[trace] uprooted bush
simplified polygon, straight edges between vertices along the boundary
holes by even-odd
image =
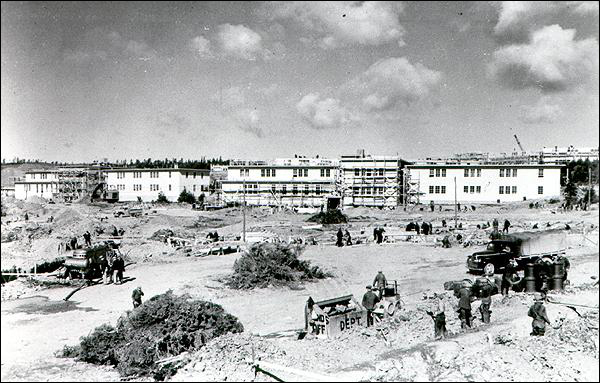
[[[310,222],[314,222],[324,224],[334,224],[347,223],[347,217],[338,209],[330,210],[325,212],[321,212],[310,217],[307,221]]]
[[[230,287],[236,289],[264,288],[270,285],[277,286],[289,286],[299,281],[307,281],[332,277],[331,273],[325,272],[317,266],[311,266],[309,261],[298,259],[303,247],[276,243],[261,243],[253,246],[235,261],[233,268],[234,273],[225,279],[225,283]]]
[[[90,335],[82,337],[78,346],[63,348],[62,356],[75,358],[89,363],[115,366],[122,376],[151,376],[157,380],[163,380],[174,374],[184,363],[157,363],[167,358],[177,356],[184,352],[198,350],[210,339],[229,333],[243,332],[243,327],[236,317],[226,313],[220,305],[200,300],[192,300],[188,295],[176,296],[170,290],[166,293],[155,296],[137,308],[121,316],[116,327],[104,324],[96,328]]]

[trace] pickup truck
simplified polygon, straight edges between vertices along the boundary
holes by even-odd
[[[566,236],[563,230],[547,230],[549,231],[531,232],[524,232],[507,235],[505,235],[500,239],[490,241],[487,245],[485,250],[476,252],[468,256],[467,261],[467,268],[470,273],[482,273],[486,272],[498,273],[502,273],[511,260],[515,260],[517,264],[517,270],[523,270],[526,264],[542,260],[546,260],[553,261],[558,258],[565,255],[566,245]]]

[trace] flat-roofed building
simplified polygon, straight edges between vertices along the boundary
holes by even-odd
[[[207,197],[209,193],[210,177],[210,171],[206,169],[164,168],[122,168],[105,170],[107,190],[119,192],[119,201],[137,201],[139,196],[143,202],[148,202],[155,201],[158,197],[159,193],[162,192],[170,202],[176,202],[183,189],[197,197],[203,194]]]
[[[349,155],[341,156],[340,162],[341,184],[344,206],[386,207],[391,208],[401,203],[401,195],[402,175],[401,170],[406,163],[397,156],[376,156],[365,154],[363,150],[359,150],[356,155]]]
[[[14,186],[15,190],[14,194],[16,199],[25,200],[34,196],[52,200],[58,192],[59,188],[59,175],[57,171],[53,170],[32,170],[25,173],[24,179],[15,180]]]
[[[333,159],[307,158],[290,158],[288,159],[276,159],[272,161],[251,161],[235,160],[230,163],[227,170],[227,178],[220,181],[222,190],[222,198],[225,203],[241,203],[245,200],[248,206],[259,206],[314,207],[320,207],[325,205],[325,197],[335,192],[338,169],[338,161]]]
[[[456,179],[456,200],[460,203],[499,203],[556,197],[560,197],[560,172],[561,166],[546,164],[499,164],[465,163],[454,164],[440,163],[436,164],[430,162],[426,163],[408,165],[409,182],[412,186],[412,192],[416,195],[412,202],[429,203],[455,203],[455,188],[454,179]]]
[[[553,146],[555,147],[544,147],[541,152],[542,162],[550,164],[565,164],[571,161],[586,160],[594,161],[599,159],[599,148],[597,147],[578,148],[573,146],[563,147]]]

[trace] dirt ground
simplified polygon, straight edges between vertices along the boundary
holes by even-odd
[[[239,235],[242,226],[240,210],[233,209],[211,212],[197,212],[181,206],[155,207],[156,212],[140,218],[113,218],[109,206],[31,204],[5,200],[8,214],[3,220],[2,268],[29,267],[35,263],[56,258],[58,241],[88,230],[114,225],[126,229],[121,249],[134,264],[128,267],[125,274],[133,279],[122,285],[97,285],[79,291],[67,302],[62,300],[74,287],[32,288],[20,279],[2,286],[1,329],[2,381],[68,380],[87,381],[120,379],[112,368],[91,365],[53,356],[65,345],[72,345],[102,323],[114,323],[122,313],[131,308],[131,291],[140,285],[147,298],[170,289],[220,304],[243,323],[246,332],[213,340],[203,349],[194,354],[190,363],[172,379],[178,381],[205,380],[254,380],[249,363],[254,348],[256,358],[289,368],[276,374],[287,380],[316,380],[289,371],[293,368],[351,380],[422,380],[445,381],[468,380],[598,380],[598,311],[581,308],[576,312],[564,306],[548,305],[549,317],[559,328],[550,330],[542,340],[529,337],[530,319],[525,315],[532,296],[516,293],[506,299],[494,296],[492,324],[485,325],[477,321],[473,330],[461,332],[458,320],[449,309],[448,328],[452,336],[444,342],[433,342],[432,320],[420,310],[424,291],[443,291],[443,282],[471,277],[466,272],[466,256],[482,246],[442,248],[435,244],[445,233],[439,233],[422,241],[376,244],[370,243],[340,248],[330,245],[338,226],[324,229],[302,229],[308,216],[257,210],[248,212],[248,231],[270,231],[283,238],[300,235],[318,238],[319,245],[307,246],[302,256],[334,274],[334,278],[299,285],[293,288],[270,288],[239,292],[225,288],[219,280],[230,273],[238,254],[191,257],[161,242],[148,239],[159,229],[172,229],[179,237],[202,238],[209,229],[225,236]],[[532,209],[517,204],[503,207],[482,207],[459,216],[465,235],[484,240],[486,233],[474,227],[495,218],[511,220],[514,230],[530,229],[535,222],[541,228],[571,226],[567,254],[572,263],[571,285],[559,299],[598,306],[598,292],[598,211],[561,213],[552,208]],[[393,320],[382,324],[379,330],[362,328],[332,340],[297,339],[296,331],[304,327],[303,308],[309,295],[317,300],[350,294],[360,298],[379,270],[383,270],[388,280],[398,280],[405,307]],[[349,228],[355,238],[369,237],[374,225],[383,225],[390,234],[410,221],[431,221],[435,231],[441,231],[441,219],[451,222],[454,212],[386,211],[367,209],[348,209]],[[26,210],[37,227],[18,219]],[[448,292],[445,297],[450,306],[457,300]],[[7,232],[15,232],[14,237],[4,243]],[[271,380],[265,375],[259,375],[258,380]],[[55,222],[45,222],[51,214]]]

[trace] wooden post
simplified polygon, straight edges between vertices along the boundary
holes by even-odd
[[[454,213],[455,226],[455,230],[456,230],[458,226],[457,225],[457,190],[456,181],[456,177],[454,177],[454,194],[455,200],[454,209],[455,215]]]
[[[243,209],[242,207],[243,213],[243,234],[242,238],[243,242],[246,242],[246,187],[245,176],[245,172],[244,170],[243,190]]]
[[[591,211],[591,205],[592,199],[591,201],[592,189],[592,172],[591,167],[589,167],[588,184],[589,184],[588,195],[588,205],[587,209],[590,209]]]

